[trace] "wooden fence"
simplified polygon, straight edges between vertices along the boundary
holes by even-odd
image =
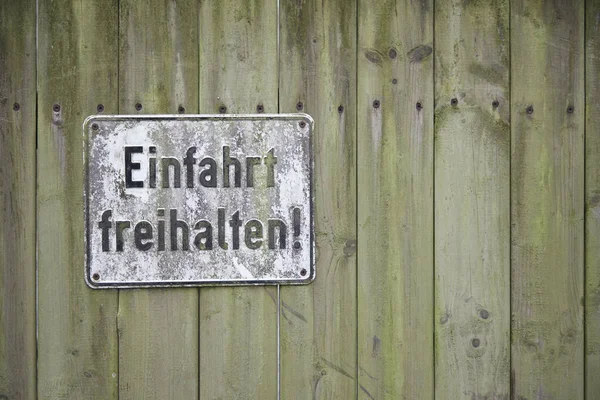
[[[0,399],[489,399],[600,399],[600,0],[248,0],[150,0],[1,0],[0,5]],[[120,290],[93,291],[84,284],[82,122],[90,114],[217,113],[224,105],[227,113],[254,113],[260,105],[268,113],[304,111],[315,119],[317,279],[309,286]]]

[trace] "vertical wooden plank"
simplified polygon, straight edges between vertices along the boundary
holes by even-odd
[[[510,302],[510,189],[509,0],[474,2],[437,0],[435,10],[435,305],[435,399],[504,399],[509,397],[510,379]]]
[[[36,183],[35,176],[36,155],[36,1],[28,0],[19,2],[0,2],[0,9],[0,398],[15,399],[34,399],[36,395],[36,346],[35,273]]]
[[[222,106],[227,113],[255,113],[258,105],[263,105],[265,113],[276,113],[278,109],[277,92],[277,2],[270,0],[251,0],[242,2],[233,0],[200,1],[200,113],[217,113]],[[204,288],[200,290],[200,398],[205,399],[235,398],[254,399],[275,399],[277,395],[277,295],[275,287],[238,287],[234,288]]]
[[[118,5],[116,0],[88,2],[62,0],[52,2],[39,0],[38,87],[38,260],[38,395],[40,399],[117,399],[117,334],[116,329],[117,293],[113,291],[93,291],[84,284],[83,209],[82,123],[86,116],[97,113],[97,104],[102,104],[106,113],[117,113],[117,43]]]
[[[600,0],[587,0],[585,13],[586,71],[585,83],[586,103],[585,152],[586,166],[586,212],[585,219],[586,229],[585,233],[586,287],[585,313],[586,329],[586,341],[585,346],[586,352],[585,391],[587,399],[592,399],[600,393],[600,327]]]
[[[414,398],[429,399],[433,397],[433,158],[433,5],[432,1],[406,2],[360,0],[358,11],[358,279],[358,308],[359,396],[380,399]]]
[[[584,2],[580,0],[554,2],[513,0],[511,4],[511,109],[512,145],[511,154],[512,254],[512,338],[513,398],[530,398],[582,399],[584,390],[583,319],[582,299],[583,295],[584,211]]]
[[[119,97],[119,110],[121,114],[151,113],[155,114],[178,113],[179,106],[193,113],[198,110],[198,36],[197,3],[193,0],[162,1],[149,4],[131,0],[120,0]],[[120,290],[118,319],[119,339],[119,399],[164,399],[175,398],[196,399],[198,395],[198,297],[197,289],[142,289],[142,290]]]
[[[314,144],[315,166],[315,225],[318,256],[316,280],[308,287],[281,287],[280,335],[281,339],[281,398],[356,399],[356,341],[357,337],[356,302],[356,16],[357,2],[342,0],[324,2],[313,0],[302,2],[287,0],[280,3],[280,63],[279,95],[281,112],[295,112],[299,110],[309,113],[315,120]]]

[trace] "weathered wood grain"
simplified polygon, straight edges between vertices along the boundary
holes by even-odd
[[[31,0],[17,2],[0,2],[0,9],[0,398],[13,399],[36,399],[36,296],[35,291],[36,273],[35,269],[36,241],[36,80],[36,2]]]
[[[152,113],[156,114],[177,113],[180,106],[192,113],[198,110],[198,33],[197,2],[193,0],[184,0],[147,3],[130,0],[120,0],[119,45],[119,110],[120,114]],[[142,290],[120,290],[119,295],[118,327],[119,331],[119,399],[197,399],[198,392],[198,294],[196,289],[146,289]]]
[[[586,352],[585,389],[586,399],[592,399],[600,393],[600,326],[600,0],[587,0],[586,4],[585,43],[586,57],[585,78],[586,108],[585,177],[586,194],[585,237],[585,262],[586,296],[585,303],[586,341],[585,346]]]
[[[512,253],[511,257],[512,337],[512,397],[527,399],[583,399],[584,384],[583,322],[584,224],[584,1],[580,0],[554,2],[513,0],[511,4],[511,126],[512,130],[511,155]]]
[[[317,278],[311,285],[302,287],[281,287],[280,333],[281,339],[281,398],[349,399],[357,397],[356,372],[356,340],[357,336],[356,303],[356,15],[357,1],[340,0],[324,2],[313,0],[302,2],[287,0],[280,3],[280,59],[279,100],[281,112],[307,112],[315,119],[314,144],[315,168],[314,187],[316,202],[315,226],[317,249]]]
[[[433,5],[432,1],[406,2],[360,0],[358,10],[358,218],[358,328],[359,398],[391,399],[408,398],[433,399],[434,376],[433,343],[433,57]]]
[[[200,30],[200,113],[218,113],[220,107],[225,107],[227,113],[254,113],[261,104],[266,114],[278,112],[277,90],[277,3],[269,0],[252,0],[246,1],[224,0],[220,1],[201,1],[199,10]],[[277,399],[277,292],[275,287],[238,287],[234,288],[204,288],[200,290],[200,399]]]
[[[38,206],[38,398],[43,399],[117,399],[118,366],[116,321],[117,307],[117,293],[113,291],[94,291],[88,288],[84,281],[82,123],[86,116],[97,113],[97,104],[103,104],[106,113],[117,113],[117,44],[118,4],[116,0],[88,2],[61,1],[42,1],[38,3],[38,160],[37,164]]]
[[[435,399],[508,399],[510,391],[510,296],[510,187],[509,0],[473,2],[437,0],[435,10],[435,272]]]

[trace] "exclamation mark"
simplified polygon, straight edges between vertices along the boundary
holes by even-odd
[[[293,233],[295,238],[298,239],[300,235],[301,215],[300,217],[301,212],[301,208],[295,207],[293,211]],[[300,241],[296,240],[293,245],[294,249],[301,249],[301,245]]]

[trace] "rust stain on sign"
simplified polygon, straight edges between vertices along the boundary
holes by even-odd
[[[203,116],[92,116],[84,122],[85,206],[86,250],[85,279],[92,288],[258,284],[297,284],[310,282],[315,278],[314,253],[311,140],[313,121],[307,114]]]

